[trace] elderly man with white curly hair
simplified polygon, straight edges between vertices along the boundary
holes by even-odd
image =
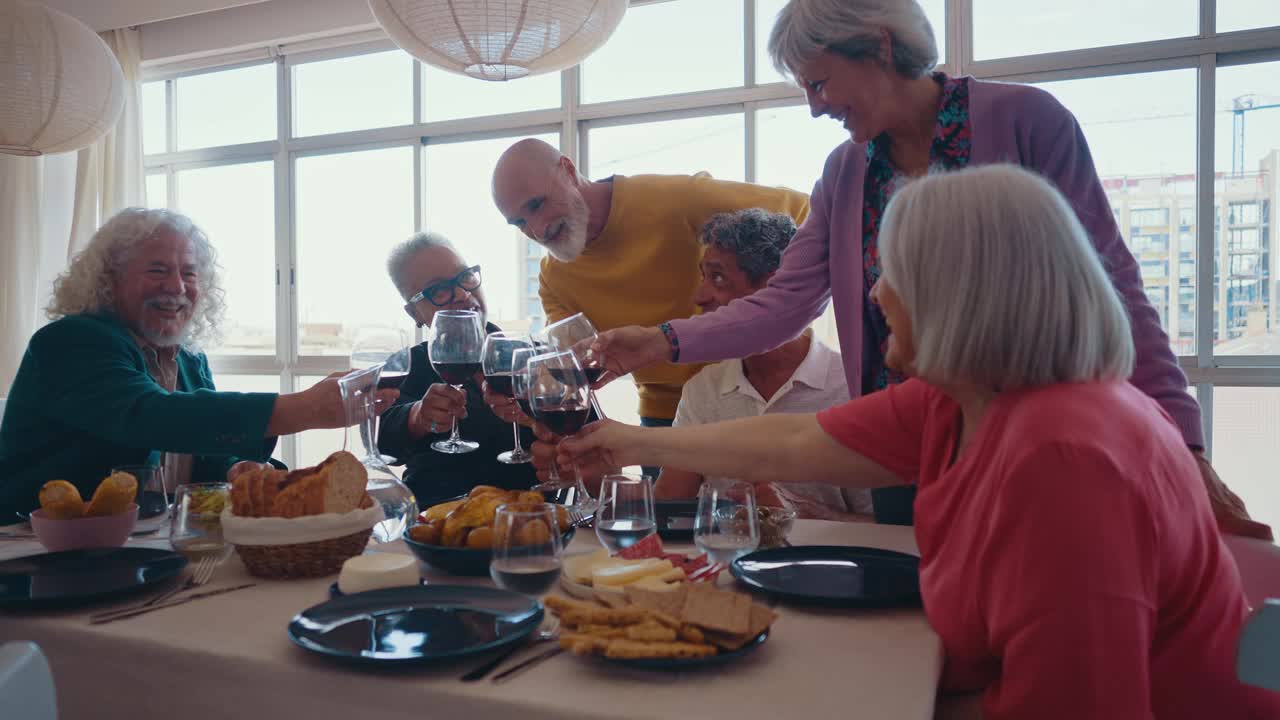
[[[87,498],[114,466],[164,463],[168,488],[180,483],[222,481],[236,463],[267,461],[279,436],[308,429],[344,427],[346,419],[335,375],[302,392],[288,394],[217,392],[200,342],[215,338],[225,306],[215,252],[206,235],[185,216],[167,210],[129,208],[108,220],[55,283],[54,296],[46,312],[53,321],[32,336],[11,389],[0,428],[0,524],[17,519],[15,512],[36,508],[40,486],[52,479],[68,479]],[[379,401],[393,401],[396,391],[381,391]]]

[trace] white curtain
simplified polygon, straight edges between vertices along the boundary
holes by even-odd
[[[45,322],[43,308],[48,303],[53,279],[65,269],[70,258],[84,247],[101,221],[127,206],[145,204],[145,177],[143,171],[140,118],[140,33],[136,30],[113,30],[101,36],[117,56],[126,80],[124,109],[116,126],[96,143],[75,153],[31,158],[0,154],[0,397],[6,396],[31,334]]]

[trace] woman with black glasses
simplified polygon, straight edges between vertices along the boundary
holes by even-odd
[[[412,347],[411,372],[401,385],[399,401],[382,415],[378,441],[380,452],[397,458],[407,466],[403,480],[414,492],[421,508],[466,493],[477,484],[492,485],[509,489],[527,489],[537,482],[532,464],[504,464],[495,459],[499,452],[512,448],[511,417],[503,419],[494,414],[484,402],[479,383],[469,382],[460,391],[445,383],[433,369],[428,356],[426,342]],[[439,310],[474,310],[484,317],[486,309],[481,286],[480,265],[467,266],[449,240],[435,233],[417,233],[393,250],[386,265],[390,278],[406,302],[404,309],[419,327],[429,326]],[[462,436],[480,444],[480,451],[461,454],[445,454],[431,450],[431,444],[449,435],[455,417],[459,423]],[[521,428],[521,443],[528,445],[534,438],[529,428]],[[491,334],[501,329],[486,321],[486,331]]]

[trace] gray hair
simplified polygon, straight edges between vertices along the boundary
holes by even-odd
[[[186,216],[170,210],[130,207],[121,211],[106,221],[94,234],[87,247],[73,258],[67,270],[55,279],[52,299],[46,309],[47,316],[52,320],[71,315],[113,313],[114,309],[114,285],[130,259],[136,246],[150,237],[160,228],[167,228],[191,241],[197,262],[199,295],[181,344],[194,349],[205,343],[216,342],[226,306],[217,254],[207,235]]]
[[[735,254],[738,264],[752,284],[756,285],[779,267],[781,255],[797,231],[794,219],[783,213],[775,213],[759,208],[749,208],[737,211],[713,215],[702,227],[700,239],[705,246],[717,248]]]
[[[901,299],[912,322],[916,374],[934,383],[972,383],[1004,389],[1068,382],[1126,379],[1131,375],[1135,352],[1127,313],[1096,252],[1071,207],[1048,181],[1015,165],[990,165],[927,177],[904,186],[888,204],[879,241],[885,279]]]
[[[938,62],[938,51],[933,28],[917,0],[791,0],[778,14],[768,42],[768,50],[775,66],[783,76],[792,75],[826,49],[854,61],[881,59],[881,29],[889,32],[892,66],[901,76],[918,78],[931,71]]]
[[[455,246],[445,237],[439,233],[429,232],[416,232],[406,240],[395,246],[389,255],[386,266],[388,274],[393,283],[402,294],[406,294],[406,290],[410,290],[409,295],[415,293],[423,288],[407,288],[403,273],[405,265],[422,250],[434,247],[443,247],[460,256]]]

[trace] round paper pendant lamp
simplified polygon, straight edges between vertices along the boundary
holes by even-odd
[[[83,23],[64,13],[24,0],[0,0],[0,152],[28,156],[75,151],[92,143],[114,127],[124,104],[124,77],[117,59],[101,38]]]
[[[501,81],[560,70],[578,63],[604,44],[619,24],[627,8],[627,0],[368,0],[371,11],[379,24],[399,47],[425,63],[456,73],[486,80]]]

